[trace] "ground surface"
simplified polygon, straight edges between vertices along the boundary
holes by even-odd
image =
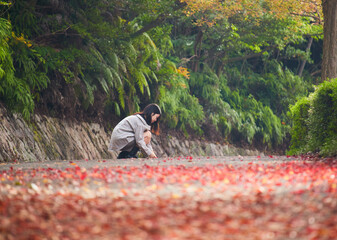
[[[262,156],[248,157],[236,156],[219,158],[211,157],[178,157],[174,158],[114,160],[91,160],[0,164],[0,239],[171,239],[337,239],[337,161],[332,159],[318,160],[281,156]]]

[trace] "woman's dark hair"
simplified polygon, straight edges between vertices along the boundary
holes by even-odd
[[[157,135],[159,135],[159,123],[161,115],[162,114],[161,111],[160,107],[156,104],[149,104],[144,108],[142,112],[136,113],[134,114],[139,114],[144,118],[147,123],[147,124],[151,126],[151,132]],[[153,113],[154,114],[160,114],[160,116],[158,117],[156,122],[152,123],[151,122]]]

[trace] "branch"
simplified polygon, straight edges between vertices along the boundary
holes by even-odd
[[[181,58],[180,61],[179,66],[183,66],[184,65],[190,61],[192,60],[190,59],[194,59],[192,58],[197,57],[197,55],[194,55],[188,58]]]
[[[262,51],[258,53],[256,53],[249,55],[244,56],[236,57],[222,61],[225,63],[235,62],[238,61],[245,60],[258,57],[262,55],[265,52],[269,50],[274,48],[276,46],[272,46],[268,47]]]
[[[293,13],[289,13],[295,16],[308,17],[312,18],[316,20],[320,23],[321,23],[321,18],[318,16],[316,16],[308,14],[300,14],[292,12]]]
[[[321,36],[323,35],[323,33],[320,33],[316,34],[306,34],[302,36],[307,37]]]
[[[131,35],[131,38],[134,38],[141,35],[146,32],[153,28],[157,27],[158,26],[166,19],[167,15],[165,14],[160,14],[155,20],[146,25],[141,29]]]
[[[146,25],[141,29],[131,35],[131,38],[134,38],[160,25],[170,14],[165,13],[165,14],[162,13],[153,21]],[[173,9],[173,12],[183,8],[188,5],[184,2],[176,1],[176,5],[177,4]]]
[[[240,57],[237,57],[233,58],[223,61],[223,62],[227,63],[234,62],[238,61],[245,60],[261,56],[265,51],[261,51],[263,52],[253,54]]]
[[[321,70],[318,70],[314,72],[309,75],[313,76],[321,73]]]
[[[67,27],[67,28],[60,30],[50,33],[42,35],[40,35],[33,39],[34,42],[36,42],[40,39],[42,39],[50,36],[61,35],[75,36],[79,36],[79,34],[70,34],[66,32],[72,27],[70,26]]]

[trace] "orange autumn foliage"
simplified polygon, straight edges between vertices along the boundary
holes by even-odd
[[[266,0],[262,2],[254,0],[230,0],[226,1],[216,0],[182,0],[187,6],[184,12],[187,16],[194,16],[198,14],[195,24],[200,26],[203,25],[213,26],[217,20],[237,15],[249,16],[257,19],[267,13],[268,13],[280,19],[291,17],[295,19],[295,20],[304,16],[309,17],[317,24],[322,24],[322,15],[321,0],[309,0],[305,1],[291,0],[286,0],[282,1],[276,0]]]
[[[178,74],[180,74],[186,78],[189,79],[190,77],[189,73],[190,75],[190,73],[187,68],[181,67],[180,66],[177,70]]]

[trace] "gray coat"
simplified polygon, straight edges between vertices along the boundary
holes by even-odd
[[[138,115],[132,115],[125,118],[120,122],[116,126],[113,130],[108,150],[113,151],[131,151],[133,147],[137,145],[140,149],[148,155],[150,155],[153,151],[151,144],[146,145],[144,141],[144,131],[151,130],[151,126],[147,124],[145,120],[142,116],[137,114]]]

